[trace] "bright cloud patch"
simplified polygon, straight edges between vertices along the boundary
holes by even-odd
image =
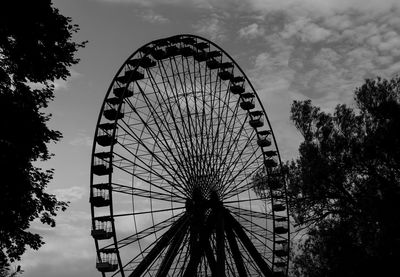
[[[80,132],[76,137],[71,139],[68,143],[73,146],[78,146],[91,147],[93,143],[93,141],[92,137],[88,135],[84,132]]]
[[[64,201],[68,201],[73,202],[79,200],[83,198],[87,192],[87,189],[77,186],[73,186],[69,188],[59,189],[57,189],[53,192],[57,197],[59,200]]]
[[[296,37],[304,42],[314,43],[319,42],[326,39],[331,35],[331,31],[320,26],[312,22],[306,18],[300,18],[286,25],[284,29],[281,33],[281,36],[286,39]]]
[[[223,26],[223,19],[219,16],[215,14],[209,18],[205,18],[196,23],[193,27],[197,33],[204,35],[208,38],[212,40],[223,40],[226,36],[225,32],[226,32],[224,27]]]
[[[98,274],[94,269],[95,258],[93,242],[90,238],[90,216],[88,212],[71,211],[67,210],[65,213],[61,213],[57,218],[57,224],[55,228],[51,228],[45,225],[38,223],[33,224],[32,231],[35,233],[39,233],[44,236],[45,244],[38,252],[29,249],[24,256],[21,264],[23,269],[28,276],[95,276]],[[68,270],[59,270],[64,268],[68,268]]]
[[[82,74],[72,69],[70,71],[70,75],[66,80],[60,79],[56,79],[53,83],[55,90],[64,90],[68,89],[68,87],[71,81],[75,80],[78,78],[82,77]]]
[[[142,19],[148,22],[155,24],[160,24],[169,22],[169,19],[162,15],[157,13],[152,10],[144,10],[146,11],[142,11],[139,15]]]
[[[252,39],[263,36],[265,31],[263,31],[265,30],[256,23],[254,23],[240,29],[239,32],[239,36],[243,38],[247,38]]]

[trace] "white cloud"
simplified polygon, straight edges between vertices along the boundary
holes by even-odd
[[[266,111],[275,134],[282,159],[287,160],[294,158],[297,154],[297,148],[300,141],[300,136],[289,120],[289,111],[294,93],[291,87],[295,73],[289,66],[292,53],[295,49],[289,45],[285,45],[283,41],[276,35],[272,35],[267,38],[267,44],[270,46],[268,50],[257,55],[254,60],[254,67],[248,73]]]
[[[311,22],[310,18],[301,17],[296,20],[285,25],[284,30],[280,34],[284,39],[288,39],[293,37],[297,37],[299,39],[304,42],[315,43],[327,39],[331,35],[331,31],[320,26],[315,23]]]
[[[209,0],[96,0],[98,1],[105,2],[113,4],[134,4],[143,6],[148,7],[153,7],[160,4],[165,5],[180,5],[184,4],[193,5],[196,7],[203,8],[209,8],[213,2],[217,2],[214,0],[215,1]]]
[[[210,16],[212,17],[202,19],[193,26],[194,30],[198,33],[204,35],[208,38],[212,40],[223,40],[226,36],[225,32],[226,32],[224,27],[223,26],[223,20],[219,15],[215,14],[214,14]]]
[[[254,23],[240,29],[239,32],[239,36],[243,38],[247,38],[252,39],[263,36],[265,34],[265,30],[256,23]]]
[[[311,16],[313,15],[318,17],[344,13],[348,12],[353,13],[358,12],[373,15],[381,14],[400,7],[400,2],[397,0],[304,0],[300,1],[296,0],[283,0],[279,1],[273,0],[247,0],[242,2],[244,7],[250,8],[256,12],[267,14],[284,11],[285,13],[293,15],[302,15]]]
[[[91,147],[93,144],[93,138],[90,136],[85,133],[87,132],[79,132],[77,136],[69,141],[68,144],[72,145],[73,146],[80,146]]]
[[[255,1],[250,0],[246,3],[251,3],[253,10],[266,15],[265,20],[278,15],[274,22],[268,21],[274,27],[264,31],[264,37],[266,41],[264,49],[258,49],[259,53],[254,60],[254,68],[249,74],[258,88],[258,93],[266,107],[268,115],[272,118],[272,126],[277,136],[283,158],[293,158],[297,152],[297,146],[300,140],[297,132],[288,120],[290,105],[293,99],[304,99],[311,98],[315,104],[330,112],[339,103],[352,104],[354,89],[362,84],[365,78],[372,78],[378,75],[388,77],[399,71],[400,57],[398,56],[400,39],[398,39],[400,21],[390,19],[399,16],[399,11],[393,13],[393,6],[385,2],[379,10],[370,10],[377,2],[372,0],[360,9],[353,3],[338,2],[338,7],[334,6],[330,0],[325,3],[317,1],[283,1],[279,4],[275,1]],[[389,12],[391,16],[383,15],[382,11]],[[258,21],[254,25],[253,30],[260,25]],[[311,2],[315,2],[316,6],[310,6]]]
[[[82,77],[82,74],[72,69],[70,69],[70,75],[66,80],[60,79],[55,80],[53,83],[55,90],[55,91],[62,90],[67,90],[69,86],[70,83],[78,78]]]
[[[148,22],[155,24],[161,24],[169,22],[170,20],[164,16],[155,12],[155,11],[149,9],[149,10],[142,11],[139,15],[142,19]]]
[[[64,201],[68,201],[73,202],[81,199],[88,193],[87,190],[82,187],[76,186],[72,186],[72,187],[60,189],[57,189],[52,192],[53,193],[56,195],[59,200]]]
[[[23,256],[21,265],[27,276],[82,276],[84,270],[86,276],[95,276],[99,273],[94,269],[95,265],[95,254],[93,241],[90,235],[90,216],[88,212],[73,211],[68,209],[66,212],[58,215],[56,220],[57,224],[55,228],[51,228],[46,225],[38,223],[34,223],[32,229],[33,233],[38,233],[44,238],[45,244],[37,251],[29,249]],[[65,272],[59,268],[66,268],[69,264],[71,268]],[[81,272],[77,272],[75,268],[79,268]]]
[[[351,27],[353,23],[352,22],[349,15],[345,14],[338,14],[336,15],[330,16],[323,19],[324,24],[327,28],[335,30],[342,31],[346,29]]]

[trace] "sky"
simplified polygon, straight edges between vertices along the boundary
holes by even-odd
[[[353,106],[353,91],[363,84],[364,79],[379,76],[390,78],[400,72],[400,1],[396,0],[187,0],[53,0],[54,6],[80,26],[80,32],[73,37],[77,41],[89,40],[86,47],[77,53],[80,63],[71,68],[71,77],[66,81],[55,81],[56,97],[45,112],[53,114],[49,126],[64,133],[62,141],[48,146],[56,156],[42,166],[55,169],[55,174],[47,192],[57,195],[60,200],[70,201],[70,208],[57,216],[57,226],[53,228],[36,223],[32,224],[31,231],[40,233],[46,244],[38,251],[28,250],[19,263],[28,277],[101,276],[95,268],[95,248],[90,233],[89,179],[92,143],[99,111],[107,89],[116,72],[130,54],[147,42],[176,34],[196,34],[211,40],[228,52],[242,68],[254,86],[271,122],[283,160],[296,158],[301,137],[289,120],[290,107],[293,100],[310,99],[328,113],[340,102]]]

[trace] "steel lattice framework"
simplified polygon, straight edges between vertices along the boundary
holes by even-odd
[[[281,162],[274,135],[264,109],[251,83],[239,66],[227,53],[211,41],[192,35],[178,35],[148,43],[132,54],[121,67],[111,83],[102,106],[95,133],[92,156],[90,198],[92,217],[92,231],[97,253],[97,268],[104,276],[286,276],[288,267],[289,224],[285,182],[281,170]]]

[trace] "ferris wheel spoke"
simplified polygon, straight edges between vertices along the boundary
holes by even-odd
[[[167,169],[167,168],[171,169],[172,172],[176,172],[175,171],[174,167],[170,164],[169,165],[162,161],[161,160],[154,152],[149,149],[147,145],[140,143],[151,156],[153,159],[154,157],[157,162],[168,174],[175,182],[176,183],[173,183],[168,180],[159,173],[152,169],[148,164],[148,162],[144,161],[140,156],[136,155],[129,149],[123,144],[118,143],[120,144],[119,145],[132,155],[137,157],[135,158],[140,161],[141,161],[142,164],[148,166],[145,168],[125,157],[116,153],[115,154],[129,164],[131,164],[133,170],[133,167],[139,167],[148,172],[150,172],[155,175],[163,179],[176,189],[181,193],[185,195],[187,192],[184,187],[179,187],[176,185],[183,182],[183,180],[178,181]],[[120,127],[124,129],[121,124]],[[132,169],[132,171],[133,172],[129,174],[134,174]]]
[[[177,255],[176,261],[171,268],[169,276],[182,276],[183,272],[183,270],[185,267],[186,258],[187,252],[187,246],[189,239],[189,233],[187,232],[183,242],[182,241],[181,247],[179,251],[179,255]]]
[[[209,174],[210,162],[211,159],[207,157],[211,157],[209,143],[212,130],[212,112],[213,114],[212,108],[209,108],[206,100],[209,96],[208,97],[208,93],[205,88],[202,92],[204,101],[202,105],[201,128],[200,132],[205,135],[201,135],[201,140],[200,145],[201,143],[201,148],[200,152],[202,157],[203,157],[203,160],[207,161],[208,159],[208,162],[203,163],[203,164],[201,171],[201,175],[205,175]],[[206,83],[205,86],[206,88]],[[209,110],[206,109],[208,108]]]
[[[244,148],[239,156],[230,164],[233,168],[237,168],[238,163],[241,162],[242,164],[237,172],[233,171],[226,175],[224,181],[227,183],[223,190],[223,193],[226,199],[227,195],[233,191],[237,190],[241,187],[239,185],[248,178],[257,172],[257,170],[261,169],[263,165],[261,164],[257,164],[257,160],[258,160],[262,157],[262,153],[252,152],[249,157],[248,156],[244,165],[241,159],[242,155],[245,148]],[[240,176],[242,172],[246,172],[246,174],[242,180],[239,180],[239,184],[235,183],[234,182],[238,176]],[[253,169],[248,170],[249,166],[254,166]]]
[[[240,277],[247,277],[247,273],[244,264],[241,252],[240,252],[236,239],[235,239],[233,231],[228,224],[226,231],[227,238],[231,251],[233,258],[235,262],[236,268]]]
[[[208,241],[204,244],[205,257],[206,256],[210,269],[212,273],[212,276],[218,276],[216,271],[217,265],[214,255],[213,251],[210,244],[210,240],[206,240]]]
[[[173,114],[173,109],[169,100],[168,96],[166,100],[163,96],[162,90],[159,87],[152,73],[149,69],[148,73],[153,90],[157,91],[156,96],[157,101],[159,106],[161,107],[168,102],[169,108],[168,112],[174,122],[175,128],[175,132],[178,134],[179,143],[175,140],[175,135],[169,126],[166,122],[166,118],[161,118],[159,114],[153,109],[154,114],[162,124],[169,135],[171,140],[179,154],[178,157],[183,157],[185,160],[180,160],[179,165],[183,168],[188,172],[190,169],[190,165],[187,161],[187,159],[185,155],[185,151],[181,150],[179,146],[183,145],[182,144],[181,136],[179,136],[180,131]],[[139,85],[139,88],[144,96],[145,98],[145,95],[142,88]],[[176,159],[176,156],[171,152],[173,158]],[[165,83],[163,81],[164,90],[166,90]],[[171,149],[169,145],[166,145],[167,148]],[[161,102],[158,97],[158,95],[161,99]],[[187,179],[187,174],[184,174],[186,177]],[[164,79],[162,75],[160,76]],[[187,166],[184,165],[187,164]],[[172,87],[171,88],[172,91]]]
[[[182,212],[164,220],[156,224],[139,231],[132,235],[130,235],[117,241],[118,248],[121,249],[127,246],[138,241],[146,238],[155,233],[157,233],[171,226],[178,220],[176,219],[180,217],[185,213],[183,212]],[[110,248],[114,246],[114,243],[108,245],[103,248],[104,249]]]
[[[246,144],[243,148],[235,158],[233,161],[231,160],[228,161],[229,167],[225,166],[223,170],[233,168],[234,170],[229,171],[225,173],[223,180],[224,186],[225,187],[221,188],[225,199],[228,190],[231,186],[235,186],[235,188],[237,184],[233,182],[235,181],[237,177],[241,175],[241,173],[246,172],[244,178],[247,178],[253,174],[257,170],[252,170],[251,172],[247,172],[248,168],[256,163],[257,159],[262,156],[262,153],[257,154],[257,152],[252,152],[248,158],[247,156],[247,160],[245,164],[242,164],[236,172],[235,171],[238,167],[238,163],[240,162],[242,163],[243,154],[248,146],[252,142],[248,140]],[[239,150],[235,149],[233,150],[236,152]],[[242,179],[241,182],[244,180],[246,179]]]
[[[200,142],[199,140],[200,148],[200,155],[203,156],[204,154],[203,150],[204,151],[203,147],[205,146],[204,143],[204,137],[203,135],[205,130],[204,129],[204,121],[206,113],[205,114],[206,93],[206,71],[203,77],[202,75],[201,64],[199,61],[197,64],[197,69],[195,69],[200,80],[199,79],[200,88],[201,100],[199,105],[201,106],[201,115],[200,117],[200,113],[197,109],[198,105],[197,102],[195,106],[196,108],[197,122],[196,126],[198,126],[200,137]],[[200,172],[204,173],[204,169],[202,168],[201,167]],[[204,80],[204,87],[203,84],[203,78]],[[206,66],[205,69],[207,68]]]
[[[236,156],[237,157],[235,158],[240,158],[244,150],[248,150],[246,148],[254,137],[254,136],[255,135],[242,138],[241,137],[247,134],[243,135],[243,131],[245,131],[244,123],[245,124],[247,117],[247,113],[246,116],[243,120],[242,124],[238,130],[234,126],[230,126],[231,121],[226,128],[227,129],[232,129],[231,133],[228,137],[228,142],[226,143],[227,147],[221,147],[220,149],[220,153],[219,155],[224,157],[224,159],[222,163],[222,165],[226,165],[226,163],[231,164],[232,159]],[[243,147],[243,151],[239,155],[235,155],[239,149],[240,142],[241,143],[245,143],[245,147]],[[225,140],[228,134],[225,134],[223,140]],[[225,169],[223,167],[218,169],[224,171]],[[233,135],[234,131],[236,131],[236,135]]]
[[[248,118],[248,114],[246,113],[242,119],[240,126],[235,127],[236,122],[239,122],[239,120],[235,120],[234,122],[234,126],[231,128],[230,123],[231,125],[232,120],[230,121],[228,126],[226,129],[232,129],[231,134],[235,129],[236,131],[236,135],[232,136],[234,135],[229,136],[229,138],[224,156],[225,157],[224,164],[227,160],[229,155],[230,157],[229,164],[232,159],[232,158],[236,156],[239,145],[241,143],[245,142],[245,147],[243,147],[243,150],[241,154],[236,157],[240,158],[243,152],[254,138],[254,131],[251,132],[252,136],[249,136],[246,131],[245,127],[245,123],[246,123]],[[237,115],[237,111],[239,106],[237,102],[236,104],[234,113]],[[221,151],[221,156],[222,154],[222,150],[224,150],[223,148]]]
[[[159,240],[155,240],[152,242],[147,246],[143,249],[140,247],[141,251],[140,249],[141,252],[138,254],[132,259],[126,263],[125,264],[122,268],[126,270],[124,271],[131,271],[131,273],[134,269],[134,265],[139,264],[141,260],[140,259],[144,257],[144,254],[149,252],[152,248],[158,241]],[[117,274],[118,272],[112,275],[113,276],[117,275]]]
[[[243,221],[241,220],[238,221],[246,232],[251,235],[251,240],[253,244],[257,244],[259,246],[255,249],[260,249],[261,248],[265,250],[263,251],[267,250],[272,253],[273,249],[273,248],[268,245],[273,245],[273,234],[266,234],[268,233],[265,228],[260,226],[256,224],[252,224],[250,221],[245,219],[251,226],[252,230],[250,230],[243,225],[245,225]]]
[[[170,276],[178,276],[182,277],[187,264],[189,259],[189,254],[190,252],[188,248],[190,237],[189,232],[188,234],[185,238],[184,244],[182,246],[181,251],[179,255],[178,262],[173,271],[173,274]]]
[[[170,242],[177,234],[178,230],[185,230],[188,223],[188,218],[186,214],[185,214],[179,218],[157,241],[149,252],[137,266],[134,270],[128,277],[137,277],[141,276],[143,272],[145,272],[148,268],[154,261],[158,257],[161,252]]]
[[[180,193],[183,195],[187,194],[178,188],[181,187],[176,183],[174,183],[178,181],[172,182],[173,181],[167,179],[166,177],[155,170],[151,169],[151,167],[144,167],[138,163],[134,164],[133,165],[132,161],[118,154],[115,154],[122,160],[131,165],[128,168],[131,168],[131,170],[127,170],[127,167],[123,167],[116,164],[114,164],[114,167],[118,168],[123,171],[129,174],[150,185],[153,185],[158,188],[168,193],[170,193],[177,197],[179,197],[180,196],[176,194],[171,191],[167,190],[165,189],[167,188],[162,188],[161,185],[157,185],[156,183],[152,182],[145,178],[143,178],[141,172],[138,172],[138,170],[133,170],[133,168],[139,169],[143,170],[146,174],[149,173],[153,174],[162,180],[166,182],[169,186],[174,188]],[[145,161],[144,161],[138,156],[137,155],[137,160],[141,162],[141,164],[142,164],[146,165]]]
[[[184,206],[180,206],[182,207],[174,207],[166,209],[154,210],[143,211],[127,213],[119,214],[113,214],[113,217],[122,217],[131,216],[142,215],[156,213],[161,213],[174,210],[182,210],[186,207]]]
[[[176,94],[174,94],[174,99],[176,102],[178,107],[179,113],[179,115],[181,119],[183,130],[183,135],[187,135],[186,136],[187,139],[183,138],[182,140],[184,141],[189,153],[188,158],[189,161],[192,166],[192,170],[196,171],[196,162],[190,159],[191,157],[195,156],[195,154],[193,144],[191,137],[192,133],[189,129],[188,124],[185,124],[185,116],[184,118],[185,111],[182,111],[180,103],[180,99],[178,98]],[[182,94],[183,94],[185,99],[186,105],[187,107],[187,95],[188,93],[185,86],[178,68],[178,66],[177,62],[175,58],[173,58],[174,62],[174,64],[170,60],[170,68],[173,73],[172,77],[177,76],[181,87]],[[174,83],[175,91],[177,91],[177,85],[176,78],[174,78]],[[176,67],[177,71],[176,73],[174,70],[174,66]],[[188,144],[187,140],[190,140],[190,147]],[[189,115],[187,117],[189,120],[189,117],[190,113],[185,112]],[[172,85],[170,81],[169,83],[172,88]]]
[[[186,151],[181,150],[181,153],[185,160],[190,166],[191,171],[195,170],[196,164],[194,160],[193,162],[190,158],[193,154],[193,148],[192,141],[190,146],[185,138],[190,138],[190,132],[187,127],[184,123],[185,122],[182,110],[181,111],[180,104],[180,100],[178,97],[178,90],[175,78],[173,78],[174,84],[172,84],[169,77],[167,72],[166,65],[162,64],[161,67],[164,74],[161,72],[162,78],[167,80],[168,86],[164,83],[164,87],[167,91],[168,88],[173,92],[173,96],[174,100],[177,104],[177,110],[179,111],[179,115],[181,120],[183,135],[180,131],[181,128],[178,125],[174,115],[174,110],[170,101],[170,97],[167,97],[169,107],[171,116],[174,122],[180,143],[177,147],[182,146],[186,146]],[[170,61],[170,67],[169,67],[171,71],[172,77],[178,76],[180,78],[179,70],[178,72],[174,72],[174,68],[171,59]],[[186,95],[187,92],[183,90],[182,84],[181,86],[182,93]],[[192,153],[186,156],[184,152]],[[175,62],[176,63],[175,57],[173,58]]]
[[[154,141],[168,162],[173,160],[179,165],[176,169],[171,165],[173,169],[182,181],[185,174],[180,168],[184,168],[182,161],[177,160],[173,152],[168,143],[163,143],[168,141],[164,135],[158,123],[159,122],[164,125],[165,119],[159,117],[157,112],[148,98],[139,84],[136,85],[139,89],[148,106],[150,107],[153,114],[158,116],[157,120],[154,121],[157,127],[160,131],[159,133],[163,140],[160,140],[156,133],[152,129],[147,126],[146,128],[151,135]],[[174,145],[178,145],[174,139],[174,136],[170,131],[170,140],[174,142]],[[138,116],[142,122],[145,122],[142,117],[138,113]],[[134,109],[132,103],[128,100],[128,104]],[[163,149],[166,149],[171,155],[166,154]],[[177,170],[180,170],[180,173],[179,175],[176,170]],[[169,128],[165,127],[168,132]]]
[[[199,167],[199,171],[201,175],[205,176],[211,174],[208,171],[210,158],[208,158],[213,156],[210,150],[209,152],[209,140],[212,135],[213,123],[212,119],[213,109],[207,103],[208,96],[205,88],[200,89],[201,99],[201,107],[200,108],[196,97],[195,99],[197,102],[195,105],[196,109],[195,113],[196,115],[196,131],[199,135],[199,139],[195,140],[198,142],[198,153],[199,161],[198,163]],[[201,108],[201,112],[197,109]],[[200,77],[201,79],[201,73],[199,72]],[[202,83],[200,78],[200,83]],[[199,65],[200,68],[200,62]]]
[[[193,61],[193,71],[191,75],[193,75],[193,81],[192,83],[194,86],[193,90],[195,90],[197,94],[194,94],[195,123],[194,125],[196,137],[198,135],[201,139],[196,139],[197,149],[196,153],[201,159],[197,164],[199,165],[198,170],[202,173],[204,172],[203,159],[204,154],[203,151],[204,142],[203,139],[203,133],[204,127],[202,122],[205,115],[205,111],[204,111],[206,99],[205,98],[205,90],[203,86],[202,77],[201,66],[200,62]],[[200,94],[200,97],[196,96]],[[201,112],[198,110],[201,109]],[[200,85],[200,91],[199,87]]]
[[[175,154],[168,142],[170,141],[173,142],[173,145],[177,146],[177,143],[174,138],[174,135],[164,122],[166,118],[162,118],[158,116],[157,117],[158,120],[155,120],[155,123],[159,131],[158,133],[151,132],[150,134],[152,138],[156,144],[157,147],[166,159],[167,160],[171,160],[171,162],[173,161],[178,165],[178,169],[183,168],[185,168],[185,163],[180,160],[177,159]],[[165,136],[160,125],[159,126],[158,122],[161,122],[162,126],[164,126],[170,136],[167,139]],[[158,114],[154,107],[149,103],[147,104],[152,107],[152,111],[154,114]],[[185,176],[185,172],[181,170],[180,169],[180,174],[181,176]],[[164,149],[168,151],[171,155],[167,155]],[[142,88],[138,85],[139,89],[144,93]],[[180,149],[176,149],[177,151]],[[149,100],[145,101],[148,102]],[[173,167],[172,163],[171,166]]]
[[[248,178],[256,173],[260,168],[261,167],[254,167],[251,171],[246,174],[249,176],[243,176],[241,179],[237,178],[240,174],[241,171],[237,172],[231,179],[227,181],[227,186],[225,187],[224,198],[224,199],[228,199],[240,194],[244,192],[249,190],[254,189],[254,183],[252,180],[248,181],[247,178]],[[251,165],[247,164],[246,168]]]
[[[138,197],[150,198],[158,200],[171,202],[185,204],[186,199],[182,196],[178,196],[171,194],[171,192],[166,190],[161,186],[157,185],[154,183],[147,180],[143,181],[165,192],[169,192],[169,194],[160,192],[158,191],[150,190],[134,187],[132,187],[120,184],[114,183],[112,185],[112,191],[115,192],[131,195],[140,196]]]
[[[187,164],[185,172],[192,172],[194,169],[194,162],[190,159],[190,155],[185,155],[186,152],[188,153],[191,151],[193,147],[188,145],[188,141],[183,138],[189,136],[181,133],[181,129],[185,134],[186,128],[181,128],[178,124],[175,117],[173,108],[169,97],[164,98],[162,93],[159,94],[162,99],[161,103],[168,104],[169,113],[174,123],[175,127],[175,131],[179,141],[179,144],[175,142],[175,146],[178,152],[180,157],[184,159],[184,164]],[[166,83],[168,83],[169,87],[172,92],[177,92],[176,87],[175,86],[175,90],[169,80],[168,76],[164,77],[160,70],[161,77],[167,80],[167,82],[163,82],[164,88],[167,91]],[[181,120],[183,124],[184,118],[181,111],[179,103],[179,99],[177,99],[176,93],[173,93],[173,97],[175,98],[176,103],[178,103],[177,108],[179,111],[180,116],[181,114]],[[190,176],[187,175],[189,173],[186,173],[186,179],[190,179]],[[166,72],[164,65],[162,65],[162,69]],[[185,149],[181,149],[181,147],[187,147],[185,152]],[[182,127],[185,127],[184,123]],[[172,133],[171,136],[175,136]],[[164,121],[166,119],[161,119]]]
[[[197,125],[193,122],[192,115],[190,109],[190,105],[188,99],[188,93],[189,95],[188,89],[192,89],[191,90],[195,98],[196,97],[197,91],[195,87],[193,87],[192,73],[190,71],[189,59],[182,56],[182,64],[183,72],[189,72],[183,76],[184,84],[185,84],[184,91],[185,96],[184,97],[185,105],[187,110],[180,113],[181,115],[186,113],[187,121],[187,128],[189,136],[188,137],[190,142],[191,148],[191,154],[190,158],[196,159],[197,153],[198,141],[193,142],[193,136],[197,136],[195,129]],[[199,168],[198,167],[199,163],[198,161],[194,160],[193,163],[195,165],[195,169],[198,173]],[[185,123],[184,117],[182,117],[182,123]],[[187,82],[191,87],[188,88]],[[180,108],[180,105],[177,106]]]
[[[193,129],[192,133],[193,131],[192,137],[199,138],[201,139],[195,139],[195,155],[197,168],[197,172],[202,175],[204,174],[204,158],[202,140],[203,142],[203,133],[201,133],[201,126],[199,107],[198,108],[199,99],[198,95],[200,94],[204,97],[204,93],[201,89],[199,91],[196,78],[196,62],[189,63],[189,59],[185,58],[188,73],[187,75],[191,88],[194,93],[193,99],[194,103],[194,112],[190,113],[190,122],[189,129],[192,125]],[[206,99],[202,98],[202,103],[204,103]],[[201,114],[205,115],[204,109]],[[192,114],[194,114],[194,119],[192,118]]]
[[[240,223],[236,221],[236,220],[233,216],[226,212],[226,216],[227,220],[238,237],[258,267],[264,275],[265,276],[273,276],[273,272],[260,254],[257,250],[255,246],[253,244],[251,240],[243,229]]]
[[[257,266],[257,265],[248,253],[245,248],[241,243],[241,250],[242,256],[245,261],[246,266],[247,264],[246,270],[249,276],[254,276],[255,273],[257,273],[257,276],[262,276],[262,272],[260,270]]]
[[[167,252],[162,261],[158,271],[157,272],[156,277],[166,277],[177,254],[186,235],[186,226],[182,226],[176,233],[171,241]]]
[[[217,224],[218,216],[217,212],[214,210],[212,210],[207,218],[205,223],[200,229],[196,228],[192,224],[190,231],[190,239],[188,247],[189,247],[188,254],[188,262],[186,267],[182,276],[185,277],[195,276],[195,275],[203,254],[203,245],[205,245],[212,235],[213,230],[215,225]],[[218,264],[218,262],[215,263]]]
[[[189,234],[190,233],[186,232],[181,243],[177,253],[176,256],[176,262],[171,265],[171,267],[170,272],[171,272],[170,276],[177,276],[179,272],[176,271],[180,271],[183,266],[182,265],[181,258],[182,260],[182,255],[184,255],[186,246],[188,241]]]
[[[231,161],[238,150],[237,148],[239,144],[238,138],[240,137],[244,129],[244,125],[243,123],[240,129],[235,136],[230,136],[228,145],[224,148],[226,148],[226,153],[223,158],[219,164],[218,168],[214,169],[218,172],[222,172],[222,176],[226,176],[227,172],[228,173],[226,169],[233,168],[235,167],[233,166]],[[239,159],[246,148],[245,146],[240,153],[240,154],[236,156],[236,159]],[[222,156],[223,147],[221,147],[220,155]],[[230,159],[229,161],[227,160],[229,155],[228,153],[233,153],[230,155]],[[235,143],[230,143],[231,139],[234,139],[232,140],[237,142]],[[235,146],[233,149],[231,148]],[[247,114],[246,117],[247,119]],[[215,165],[217,164],[216,162]]]
[[[222,110],[219,111],[219,115],[218,124],[220,126],[222,122],[228,122],[228,116],[230,109],[230,101],[232,94],[228,92],[228,86],[225,91],[225,89],[224,88],[225,97],[222,103],[219,101],[222,105]],[[238,101],[235,101],[236,105],[234,110],[232,116],[229,117],[229,122],[223,129],[222,142],[226,139],[227,135],[230,130],[230,125],[232,121],[236,122],[236,116],[238,109]],[[220,149],[219,144],[218,146],[219,140],[217,140],[217,149]],[[219,93],[221,94],[222,93],[221,84],[220,87]]]
[[[256,198],[252,198],[240,199],[239,201],[239,199],[227,201],[224,200],[224,204],[231,204],[245,202],[257,201],[258,200],[266,201],[268,199],[265,197],[258,197]],[[229,199],[233,197],[235,196],[232,196],[232,197],[226,198]],[[246,189],[247,190],[250,188]]]
[[[225,234],[224,236],[225,228],[225,224],[224,220],[223,211],[219,211],[217,214],[216,231],[216,253],[217,257],[216,261],[217,271],[218,276],[224,276],[225,274],[225,263],[226,259],[225,250]]]
[[[217,102],[217,107],[212,107],[214,108],[212,109],[217,108],[217,115],[218,115],[216,119],[217,120],[217,124],[215,132],[213,132],[214,137],[211,138],[212,141],[211,146],[211,153],[212,160],[211,164],[212,164],[211,170],[217,172],[219,171],[215,171],[215,166],[218,164],[217,159],[219,159],[219,156],[213,154],[217,151],[214,150],[219,148],[219,141],[221,140],[220,135],[220,130],[222,119],[223,118],[221,112],[221,105],[226,102],[226,94],[225,96],[225,100],[220,100],[222,99],[221,94],[221,88],[222,84],[221,79],[217,77],[217,81],[215,87],[219,89],[214,90],[219,92],[218,93],[214,93],[216,98],[213,103]],[[218,98],[220,101],[216,101]]]
[[[249,234],[251,234],[253,238],[255,238],[256,239],[252,241],[258,241],[266,248],[272,251],[272,248],[268,246],[266,242],[268,241],[272,243],[273,241],[273,232],[265,227],[259,225],[259,224],[255,223],[239,214],[235,213],[231,216],[235,218],[233,215],[235,215],[238,220],[238,221],[242,222],[241,225],[243,229],[244,230]],[[249,224],[253,230],[250,230],[246,227],[244,223]],[[260,237],[265,240],[264,241],[260,239]]]
[[[228,141],[227,145],[230,146],[233,140],[235,143],[235,139],[241,135],[241,131],[244,129],[244,125],[247,118],[247,112],[246,114],[240,129],[239,128],[239,132],[237,132],[236,136],[231,135],[235,129],[234,126],[236,122],[240,122],[239,119],[242,119],[238,116],[239,106],[239,101],[234,101],[235,105],[233,111],[229,106],[229,102],[228,102],[223,106],[227,106],[227,110],[226,115],[230,110],[232,113],[232,117],[231,115],[228,122],[228,117],[223,120],[220,122],[224,122],[225,128],[224,128],[222,137],[221,141],[224,142],[228,136]],[[222,154],[222,148],[219,149],[221,149],[220,153]],[[233,123],[233,126],[230,125]]]
[[[180,142],[180,146],[186,146],[186,151],[182,151],[185,158],[185,159],[190,166],[191,170],[194,171],[196,166],[194,162],[191,158],[194,154],[192,141],[190,139],[190,131],[185,123],[185,119],[184,115],[185,111],[182,111],[181,106],[181,100],[180,95],[183,95],[185,99],[187,97],[187,93],[185,85],[180,73],[176,58],[172,57],[169,63],[173,81],[173,85],[167,75],[165,66],[167,65],[162,64],[162,68],[165,73],[168,83],[169,87],[173,93],[171,94],[174,99],[176,106],[176,112],[180,119],[181,126],[179,127],[176,120],[174,115],[170,97],[167,97],[168,103],[170,110],[172,118],[176,127]],[[180,89],[181,93],[179,95],[178,81],[180,85]],[[187,151],[188,155],[184,155]],[[188,140],[190,140],[190,145],[189,144]],[[179,131],[182,130],[182,132]]]
[[[255,184],[253,181],[243,183],[244,180],[242,180],[243,185],[241,186],[237,186],[236,189],[233,189],[227,193],[224,194],[224,203],[225,201],[225,200],[230,199],[233,197],[238,197],[238,195],[239,195],[254,188]],[[246,201],[245,199],[244,201]],[[237,202],[236,200],[235,202]]]
[[[271,214],[255,211],[243,208],[240,208],[228,205],[225,205],[231,212],[239,216],[243,216],[254,217],[262,219],[268,219],[273,220],[273,216]]]
[[[235,183],[234,182],[239,174],[238,173],[229,181],[227,181],[228,186],[227,184],[224,194],[224,199],[228,199],[241,194],[242,193],[249,190],[254,189],[254,183],[252,180],[250,181],[247,180],[248,177],[249,176],[253,176],[260,168],[261,167],[255,167],[252,171],[248,172],[248,176],[247,176],[244,176],[242,179]],[[229,188],[230,188],[230,190],[226,190]]]
[[[228,85],[227,85],[219,78],[218,77],[219,82],[218,97],[220,99],[222,99],[222,98],[221,94],[224,93],[224,97],[223,100],[218,101],[218,129],[217,134],[219,134],[219,128],[221,127],[221,123],[224,122],[228,122],[228,114],[230,110],[230,100],[232,95],[228,90]],[[224,141],[229,130],[230,123],[223,128],[222,142],[223,141]],[[235,118],[237,111],[237,107],[235,107],[235,109],[234,114],[230,117],[229,121],[235,120]],[[217,149],[219,149],[219,140],[217,140]],[[239,101],[235,101],[236,103]]]
[[[218,85],[217,85],[219,80],[220,83],[220,79],[217,76],[217,74],[212,72],[212,70],[210,70],[210,92],[209,90],[210,98],[210,103],[209,116],[206,115],[205,120],[207,125],[207,121],[209,122],[209,126],[208,128],[206,124],[206,136],[207,136],[205,149],[207,154],[210,158],[205,166],[207,171],[205,172],[210,173],[209,171],[211,170],[212,166],[216,161],[216,157],[214,157],[214,149],[215,145],[213,137],[214,131],[214,116],[215,104],[217,97],[216,89]],[[214,85],[214,88],[211,87]],[[217,131],[216,134],[218,134]]]
[[[226,273],[228,273],[224,275],[229,276],[238,276],[238,274],[234,265],[234,261],[232,257],[232,252],[229,246],[228,248],[227,246],[226,250],[227,254],[226,267]]]

